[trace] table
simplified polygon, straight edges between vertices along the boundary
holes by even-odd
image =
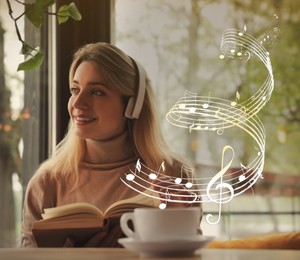
[[[294,250],[248,250],[226,249],[200,249],[195,252],[195,255],[188,257],[184,257],[168,258],[170,257],[159,258],[141,257],[137,254],[122,248],[112,248],[114,249],[106,248],[39,248],[35,249],[27,248],[2,248],[0,251],[0,260],[75,260],[116,260],[139,259],[150,259],[163,260],[172,259],[201,260],[261,260],[267,259],[276,260],[300,260],[300,251]]]

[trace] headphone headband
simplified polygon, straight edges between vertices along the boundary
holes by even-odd
[[[125,117],[132,119],[138,119],[143,105],[145,93],[146,85],[146,73],[142,65],[137,62],[132,58],[130,57],[135,67],[137,76],[138,88],[136,97],[133,96],[129,99],[125,113]]]

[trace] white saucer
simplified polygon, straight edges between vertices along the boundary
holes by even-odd
[[[194,254],[195,250],[202,248],[208,244],[209,242],[213,240],[213,237],[199,235],[190,239],[179,240],[165,241],[155,241],[147,242],[136,240],[132,238],[122,238],[117,241],[130,251],[136,252],[143,256],[155,256],[190,255]]]

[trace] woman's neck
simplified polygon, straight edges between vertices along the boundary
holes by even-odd
[[[86,142],[86,151],[83,160],[90,163],[97,164],[102,164],[118,162],[125,160],[132,157],[134,153],[130,145],[129,140],[128,134],[126,131],[113,138],[106,140],[100,140],[102,141],[97,140],[87,139]]]

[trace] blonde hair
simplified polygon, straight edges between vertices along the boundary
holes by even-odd
[[[168,165],[172,166],[182,160],[173,154],[167,146],[162,134],[152,88],[148,76],[146,79],[146,88],[143,106],[140,115],[138,119],[128,119],[128,131],[131,144],[137,156],[150,168],[157,168],[163,161]],[[75,53],[69,72],[69,81],[72,82],[76,70],[81,63],[85,61],[89,61],[99,66],[105,78],[124,98],[124,102],[127,102],[130,97],[135,95],[137,91],[136,74],[136,69],[130,57],[117,47],[107,43],[99,42],[100,43],[89,44],[82,47]],[[85,140],[76,136],[74,132],[74,128],[72,120],[70,120],[67,134],[58,145],[56,150],[52,156],[40,166],[40,170],[47,170],[52,172],[57,176],[60,174],[69,178],[73,178],[77,184],[79,169],[79,163],[82,159],[85,152]]]

